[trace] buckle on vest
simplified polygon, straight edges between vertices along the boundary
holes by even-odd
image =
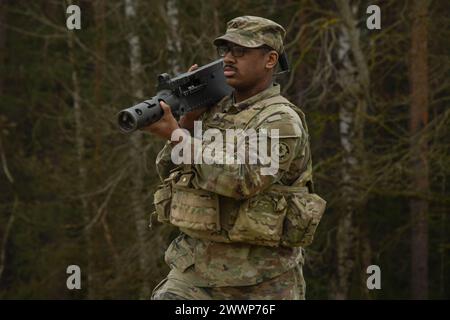
[[[189,187],[192,179],[194,175],[192,172],[191,173],[187,173],[182,175],[176,183],[177,186],[188,187]]]

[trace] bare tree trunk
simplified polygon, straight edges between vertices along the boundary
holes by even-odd
[[[104,101],[102,93],[102,86],[104,78],[104,62],[106,59],[106,45],[105,41],[106,37],[105,32],[105,0],[96,0],[93,4],[96,33],[95,31],[96,38],[95,53],[96,60],[95,64],[94,87],[94,105],[100,107]],[[118,261],[119,259],[117,251],[114,245],[112,236],[106,219],[108,210],[105,209],[105,213],[101,216],[101,222],[104,232],[104,236],[112,255],[113,265],[113,269],[117,272]],[[101,160],[100,150],[102,149],[101,140],[101,134],[97,132],[95,136],[95,148],[94,152],[95,174],[96,178],[101,176],[101,170],[103,163]],[[93,212],[98,212],[100,208],[97,202],[93,201],[91,205]]]
[[[337,266],[336,278],[332,283],[332,289],[331,294],[333,299],[347,299],[350,287],[352,272],[355,268],[357,258],[363,258],[363,264],[370,260],[371,249],[367,236],[357,233],[362,231],[357,226],[361,219],[362,209],[365,205],[365,201],[360,192],[361,178],[364,174],[364,142],[363,131],[364,125],[362,115],[367,112],[367,108],[369,93],[369,71],[360,44],[360,37],[356,19],[357,7],[351,8],[348,0],[336,0],[337,5],[342,22],[342,27],[338,42],[338,56],[340,63],[340,68],[338,72],[338,81],[343,91],[343,100],[340,104],[339,117],[340,142],[343,150],[342,169],[342,212],[337,225],[337,240],[336,244]]]
[[[130,153],[130,158],[133,162],[132,171],[132,179],[131,202],[132,210],[135,216],[135,222],[137,234],[137,238],[139,257],[139,269],[143,279],[139,295],[141,299],[146,299],[150,298],[150,289],[148,275],[148,269],[150,265],[150,253],[146,240],[146,236],[148,221],[144,205],[145,201],[145,197],[143,197],[144,187],[144,160],[142,154],[143,144],[141,131],[135,131],[131,137],[132,145]],[[141,48],[139,36],[134,31],[130,31],[128,35],[128,39],[130,52],[130,59],[131,81],[133,94],[136,99],[143,99],[143,94],[140,76],[141,68]],[[138,4],[138,0],[125,0],[125,14],[130,23],[131,29],[133,30],[133,22],[137,19],[136,15]]]
[[[74,113],[75,127],[75,141],[77,154],[78,170],[78,174],[79,176],[77,190],[80,195],[86,193],[87,181],[87,176],[86,167],[84,162],[85,154],[85,140],[83,134],[83,123],[82,118],[80,89],[76,64],[74,42],[74,31],[68,31],[68,36],[69,58],[72,68],[72,97]],[[87,298],[91,299],[95,298],[95,290],[93,265],[94,254],[92,244],[92,228],[85,228],[83,229],[87,258]],[[83,219],[87,225],[90,221],[91,217],[87,201],[83,196],[81,199],[82,213]],[[70,6],[71,1],[68,1]]]
[[[429,90],[428,85],[428,50],[427,46],[428,36],[428,27],[427,23],[429,2],[424,0],[414,0],[412,14],[413,19],[411,32],[410,67],[411,102],[410,115],[410,125],[412,160],[412,176],[413,189],[423,194],[428,194],[429,190],[428,146],[427,140],[418,133],[427,125],[428,121]],[[410,199],[410,209],[412,229],[411,240],[411,287],[413,299],[426,299],[428,296],[428,215],[429,205],[427,200],[423,199]]]
[[[6,50],[5,46],[6,40],[6,4],[7,0],[0,0],[0,68],[4,68],[5,64],[5,54]],[[0,76],[0,96],[2,96],[4,88],[3,87],[4,80],[2,76]],[[6,74],[6,72],[0,72],[0,75]]]
[[[361,296],[367,298],[365,299],[370,299],[369,290],[367,286],[367,279],[368,275],[366,271],[368,266],[372,265],[372,250],[371,243],[369,237],[369,224],[367,220],[367,216],[363,212],[360,216],[359,226],[358,230],[359,246],[359,258],[361,263],[360,278],[360,284]]]
[[[219,8],[219,4],[220,4],[219,0],[214,0],[212,1],[213,9],[212,7],[213,15],[213,24],[214,34],[218,36],[220,33],[221,27],[220,29],[221,24],[219,16],[219,13],[217,8]]]
[[[103,64],[105,60],[105,0],[96,0],[93,5],[94,6],[96,34],[96,45],[95,50],[97,58],[95,68],[94,96],[94,104],[99,107],[103,102],[101,91],[103,79],[104,68]],[[97,133],[95,139],[95,148],[94,157],[96,165],[96,172],[98,177],[100,174],[100,168],[102,164],[99,153],[99,150],[101,150],[101,135]]]
[[[18,199],[16,195],[14,202],[11,213],[4,231],[1,244],[0,259],[0,284],[6,264],[6,254],[8,243],[10,233],[15,220],[15,213],[17,209],[18,201]]]
[[[446,272],[446,262],[447,254],[445,250],[441,250],[440,257],[440,286],[439,290],[441,298],[445,298],[446,287],[445,283],[447,283],[446,280],[448,276]],[[446,226],[447,228],[447,218],[448,212],[444,209],[440,209],[442,210],[440,219],[441,219],[440,235],[440,239],[441,243],[446,243],[447,237]]]
[[[167,0],[166,4],[167,20],[169,28],[169,35],[167,43],[167,49],[169,53],[169,65],[173,75],[180,74],[179,60],[178,58],[181,52],[181,39],[179,33],[179,15],[176,0]]]
[[[6,27],[6,0],[0,0],[0,68],[3,68],[5,64],[5,57]],[[7,224],[3,234],[1,246],[0,257],[0,282],[5,268],[6,262],[6,252],[7,244],[11,228],[14,222],[15,217],[14,213],[15,209],[15,203]],[[2,126],[1,117],[0,120],[0,156],[1,168],[0,172],[4,173],[11,184],[14,183],[14,179],[9,171],[6,157],[3,149],[2,140],[2,134],[1,130],[3,130]],[[4,91],[3,86],[4,81],[3,76],[6,72],[0,72],[0,96],[2,96]]]

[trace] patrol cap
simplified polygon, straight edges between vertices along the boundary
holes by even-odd
[[[280,25],[271,20],[265,18],[253,16],[242,16],[230,20],[227,24],[227,29],[225,34],[215,39],[213,43],[217,46],[224,41],[228,41],[244,47],[253,48],[259,47],[263,45],[266,45],[272,48],[280,54],[284,52],[283,42],[286,32],[284,28]]]

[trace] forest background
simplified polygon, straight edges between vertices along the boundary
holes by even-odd
[[[165,277],[168,269],[163,260],[164,250],[179,231],[169,226],[159,225],[148,229],[154,191],[159,182],[155,169],[155,157],[164,142],[140,131],[127,136],[118,130],[115,117],[118,111],[154,95],[157,75],[166,71],[173,75],[185,71],[194,63],[201,65],[218,58],[211,40],[224,32],[227,21],[241,15],[263,16],[282,24],[287,30],[285,44],[292,72],[278,78],[285,96],[304,110],[310,132],[316,191],[329,202],[313,244],[306,249],[307,299],[448,299],[450,295],[450,153],[450,2],[444,0],[348,1],[277,0],[207,1],[168,0],[23,1],[0,0],[0,299],[147,299],[152,288]],[[67,290],[68,265],[81,266],[82,290]],[[81,30],[68,30],[66,9],[73,3],[81,9]],[[381,289],[368,290],[366,283],[370,264],[380,266]],[[372,30],[367,27],[369,5],[377,5],[381,11],[381,28]]]

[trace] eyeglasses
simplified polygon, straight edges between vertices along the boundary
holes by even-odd
[[[248,50],[255,49],[262,49],[267,51],[273,50],[273,49],[267,46],[263,46],[255,48],[250,48],[234,45],[236,46],[220,45],[216,47],[217,51],[217,52],[220,57],[225,57],[225,55],[229,52],[231,52],[232,56],[235,57],[242,57]]]

